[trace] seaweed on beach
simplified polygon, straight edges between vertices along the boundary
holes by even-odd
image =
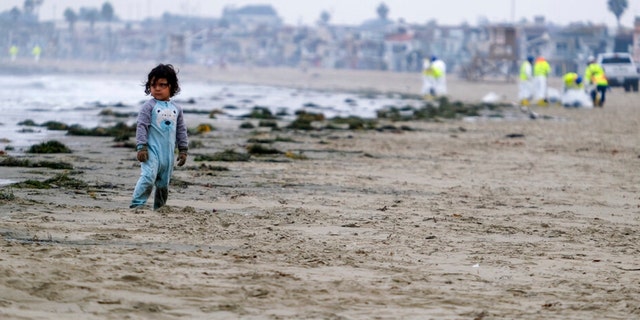
[[[271,137],[265,138],[250,138],[246,141],[249,143],[253,143],[272,144],[278,142],[296,142],[291,138],[289,137],[277,136],[274,138],[269,138]]]
[[[63,188],[80,189],[85,188],[88,186],[85,182],[78,179],[72,178],[68,176],[68,173],[62,173],[44,181],[32,180],[30,179],[25,181],[12,184],[13,187],[18,188],[44,189],[59,188]]]
[[[99,114],[99,115],[104,116],[109,116],[119,118],[123,118],[136,117],[138,113],[134,112],[126,112],[126,113],[114,111],[112,109],[108,108],[107,109],[103,109]]]
[[[276,142],[277,141],[273,138],[250,138],[246,141],[249,143],[266,144],[272,144]]]
[[[239,128],[242,129],[254,129],[255,127],[256,126],[251,123],[252,122],[246,121],[248,122],[244,122],[240,124]]]
[[[63,131],[68,129],[68,125],[61,122],[55,121],[48,121],[40,125],[41,126],[45,127],[49,130],[56,131]]]
[[[394,126],[394,125],[387,124],[376,128],[377,131],[382,132],[397,132],[395,133],[406,131],[414,131],[414,129],[406,125],[403,125],[399,127]]]
[[[192,166],[188,168],[192,170],[205,171],[215,171],[219,172],[224,171],[229,171],[229,168],[221,166],[217,166],[204,164],[199,165],[201,166]]]
[[[51,141],[44,142],[36,145],[32,145],[27,151],[27,153],[49,154],[54,153],[70,153],[72,152],[67,146],[56,140],[49,140]]]
[[[377,120],[371,119],[365,119],[360,117],[354,116],[347,117],[335,117],[330,120],[330,124],[347,125],[349,130],[366,130],[375,129],[377,124]]]
[[[296,119],[289,124],[287,128],[291,129],[304,130],[312,130],[316,129],[312,124],[312,122],[317,122],[326,120],[324,114],[320,113],[312,113],[304,111],[297,111],[296,114],[297,115]]]
[[[506,105],[478,103],[480,104],[468,104],[458,101],[450,101],[445,97],[441,97],[434,101],[425,102],[423,106],[419,108],[407,105],[402,107],[389,106],[376,112],[379,119],[387,119],[393,121],[427,120],[446,119],[456,119],[469,116],[479,116],[482,112],[487,110],[494,111],[499,111]]]
[[[266,127],[274,129],[278,129],[278,125],[276,121],[274,120],[260,120],[258,124],[258,127]]]
[[[12,157],[8,157],[0,161],[0,166],[11,167],[20,167],[39,168],[62,169],[73,169],[73,166],[71,164],[64,162],[40,161],[32,161],[28,159],[20,159]]]
[[[17,125],[26,126],[38,126],[33,120],[29,119],[22,121],[18,123],[17,124]]]
[[[13,193],[13,190],[10,189],[6,191],[4,190],[0,190],[0,202],[3,202],[12,201],[16,199],[16,197]]]
[[[131,107],[121,102],[119,102],[112,104],[105,104],[101,102],[97,101],[93,103],[94,106],[98,108],[110,108],[108,107],[120,108]]]
[[[221,152],[214,153],[213,155],[196,155],[193,161],[212,161],[233,162],[237,162],[248,161],[252,155],[245,153],[240,153],[235,151],[231,149],[228,149]]]
[[[8,188],[10,189],[0,189],[0,201],[11,201],[15,200],[16,197],[15,196],[12,189]]]
[[[259,106],[255,106],[249,114],[240,117],[242,118],[263,119],[276,119],[276,118],[273,114],[268,108]]]
[[[118,123],[111,127],[96,127],[91,129],[85,128],[77,124],[71,125],[68,129],[67,134],[74,136],[83,136],[112,137],[116,137],[122,141],[126,141],[125,137],[135,136],[136,128],[136,124],[128,125],[122,122],[118,122]]]
[[[28,119],[18,123],[18,125],[29,126],[34,126],[45,127],[49,130],[56,131],[62,131],[67,130],[69,126],[66,124],[61,122],[55,121],[48,121],[41,124],[37,124],[32,120]]]
[[[261,144],[251,144],[246,147],[247,151],[250,155],[269,155],[278,154],[282,154],[285,153],[281,151],[274,148],[267,147]]]
[[[68,126],[65,124],[60,122],[54,121],[48,121],[40,125],[34,122],[33,120],[28,119],[18,123],[18,125],[27,126],[34,126],[45,127],[49,130],[67,130]]]
[[[288,129],[303,130],[307,131],[316,129],[311,125],[311,121],[298,117],[287,126]]]

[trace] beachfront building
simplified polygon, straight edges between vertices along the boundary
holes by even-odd
[[[559,26],[545,23],[543,17],[537,17],[533,23],[521,23],[518,27],[519,36],[522,41],[520,45],[520,61],[524,60],[527,55],[542,56],[551,64],[553,75],[560,76],[570,71],[579,71],[584,68],[588,56],[595,55],[612,49],[613,43],[606,26],[599,24],[572,23],[567,26]]]
[[[448,72],[463,73],[473,63],[487,68],[486,58],[492,54],[490,45],[501,44],[497,33],[493,33],[507,25],[495,24],[486,21],[476,27],[466,24],[445,26],[431,20],[423,24],[411,24],[387,18],[385,7],[378,7],[378,16],[355,26],[330,24],[328,17],[313,26],[284,24],[275,9],[267,4],[225,8],[221,17],[201,17],[177,15],[165,13],[162,17],[140,21],[122,21],[117,18],[97,18],[83,10],[85,18],[69,19],[41,23],[33,13],[21,15],[18,9],[0,13],[0,35],[0,48],[6,52],[14,44],[18,49],[18,58],[28,56],[37,43],[42,49],[42,59],[79,59],[97,61],[172,61],[222,67],[233,65],[268,67],[283,66],[302,68],[340,68],[374,70],[385,70],[393,72],[420,72],[423,58],[435,55],[446,62]],[[515,60],[521,60],[528,55],[543,55],[551,62],[555,76],[577,68],[587,56],[614,49],[635,50],[640,38],[630,30],[620,30],[615,38],[610,37],[606,26],[580,23],[559,26],[547,23],[543,17],[534,17],[533,22],[523,21],[508,26],[516,29]],[[167,23],[175,27],[166,29]]]

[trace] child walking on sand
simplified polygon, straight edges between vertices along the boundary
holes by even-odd
[[[136,139],[137,159],[141,164],[141,173],[134,190],[130,208],[142,207],[146,202],[155,186],[154,210],[164,206],[167,200],[169,183],[173,170],[175,149],[178,148],[179,154],[177,158],[177,166],[183,166],[187,160],[188,142],[187,130],[184,121],[182,108],[173,103],[170,98],[179,93],[180,89],[176,72],[171,64],[160,64],[150,71],[145,86],[145,93],[153,97],[142,106],[137,119]]]

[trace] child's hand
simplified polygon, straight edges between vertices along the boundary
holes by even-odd
[[[145,148],[141,149],[137,152],[137,160],[140,162],[146,162],[148,159],[148,150]]]
[[[177,164],[178,166],[182,166],[186,163],[187,157],[187,153],[185,152],[180,152],[177,159],[178,163]]]

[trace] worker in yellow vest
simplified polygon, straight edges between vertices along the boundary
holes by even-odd
[[[569,72],[563,76],[563,91],[565,92],[569,90],[583,89],[584,87],[582,77],[577,74],[578,73],[573,72]]]
[[[548,62],[544,59],[545,58],[541,56],[536,59],[533,69],[534,83],[534,97],[539,105],[543,106],[548,104],[547,95],[547,78],[551,72],[551,68]]]
[[[597,63],[594,57],[589,57],[587,67],[585,71],[584,79],[585,83],[589,86],[591,96],[594,106],[603,107],[605,100],[606,92],[608,88],[608,81],[606,77],[605,71],[601,65]]]
[[[432,72],[434,79],[434,87],[436,96],[442,96],[447,94],[446,73],[446,66],[445,62],[437,57],[434,54],[431,58],[431,66]]]
[[[519,89],[518,96],[520,102],[522,106],[528,106],[530,101],[533,97],[533,70],[534,56],[528,56],[526,60],[521,64],[520,69]]]
[[[423,83],[421,91],[422,94],[425,99],[431,99],[435,94],[435,79],[433,75],[433,70],[431,67],[431,61],[426,58],[423,60],[422,77]]]
[[[18,54],[19,49],[18,48],[16,45],[12,45],[9,50],[10,58],[11,56],[11,61],[15,61]]]
[[[446,95],[447,91],[446,76],[446,63],[433,54],[429,60],[425,59],[423,63],[423,82],[422,93],[426,99],[430,99],[436,96]]]
[[[584,88],[583,82],[583,78],[578,74],[574,72],[568,72],[563,77],[563,90],[560,101],[563,106],[568,107],[575,107],[592,108],[593,105],[589,96],[586,92]]]
[[[36,45],[32,50],[32,54],[34,57],[35,62],[37,62],[41,59],[40,58],[42,51],[41,47],[38,45]]]

